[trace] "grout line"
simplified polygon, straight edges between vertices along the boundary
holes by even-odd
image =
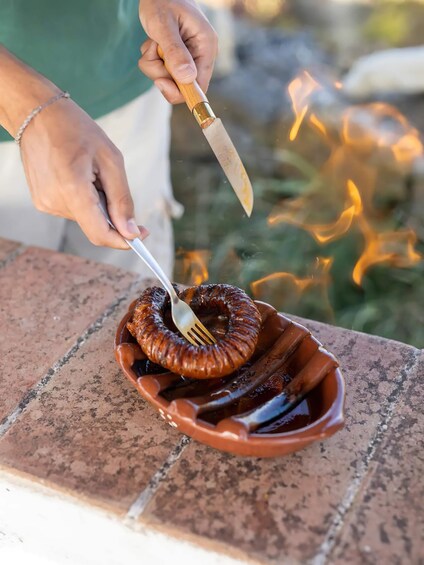
[[[181,455],[185,448],[189,445],[191,438],[183,436],[174,448],[173,448],[165,461],[152,477],[146,487],[132,504],[127,513],[125,518],[126,524],[131,523],[140,517],[162,483],[166,478],[173,465],[174,465]]]
[[[11,263],[18,257],[25,252],[28,248],[25,244],[20,244],[16,249],[8,254],[4,259],[0,261],[0,269],[7,267],[10,263]]]
[[[370,464],[378,448],[382,442],[389,425],[393,417],[402,395],[409,377],[413,377],[417,371],[421,353],[421,350],[416,350],[410,365],[406,364],[401,371],[401,375],[398,386],[395,389],[388,397],[388,403],[386,409],[383,411],[382,418],[376,429],[376,432],[370,442],[366,453],[363,458],[362,463],[358,469],[342,500],[336,509],[336,514],[328,530],[326,535],[315,556],[309,561],[309,565],[324,565],[328,563],[336,544],[336,539],[344,524],[344,520],[347,514],[353,505],[355,499],[359,492],[364,479],[367,474]]]
[[[17,420],[30,403],[39,396],[42,391],[60,369],[69,362],[69,361],[87,340],[101,329],[108,318],[115,312],[122,302],[126,300],[134,289],[141,283],[141,277],[137,277],[124,292],[124,294],[120,295],[99,317],[96,321],[89,326],[77,339],[73,346],[59,359],[54,364],[40,380],[30,389],[26,393],[16,407],[0,423],[0,439],[4,436]]]

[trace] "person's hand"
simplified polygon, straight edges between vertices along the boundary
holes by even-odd
[[[133,204],[127,180],[122,155],[98,125],[76,104],[71,100],[61,99],[39,113],[24,131],[21,142],[21,155],[33,202],[38,210],[77,221],[92,244],[123,249],[129,248],[121,237],[108,225],[99,207],[99,199],[97,189],[102,189],[106,194],[109,214],[118,231],[128,239],[147,236],[147,230],[136,225]]]
[[[21,155],[33,202],[38,210],[76,221],[93,244],[119,248],[128,248],[127,244],[108,224],[100,209],[97,189],[102,189],[106,195],[109,214],[118,231],[128,240],[138,236],[145,237],[148,231],[141,227],[141,233],[134,220],[134,210],[126,175],[122,155],[98,125],[72,100],[62,98],[44,109],[32,120],[24,131],[21,140]],[[29,67],[0,45],[0,123],[13,137],[32,109],[46,102],[60,92],[53,83]]]
[[[207,91],[211,77],[217,52],[218,41],[216,33],[204,15],[193,0],[141,0],[139,10],[140,20],[149,38],[141,47],[142,56],[139,62],[140,70],[147,76],[152,79],[168,101],[173,104],[183,102],[183,98],[174,82],[171,78],[157,52],[158,44],[162,48],[167,65],[173,77],[180,82],[188,84],[196,79],[203,91]]]

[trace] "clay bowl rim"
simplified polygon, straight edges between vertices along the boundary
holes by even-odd
[[[280,446],[280,447],[298,444],[300,449],[311,443],[331,436],[343,427],[345,419],[345,381],[339,367],[334,367],[317,387],[323,386],[325,381],[330,378],[334,378],[335,388],[335,393],[327,410],[316,419],[305,426],[284,432],[272,433],[249,433],[247,442],[243,438],[233,435],[225,434],[226,439],[230,444],[238,446],[248,443],[253,446],[260,446],[265,440],[267,445]],[[147,399],[138,382],[139,378],[131,367],[123,364],[119,354],[120,346],[128,342],[121,341],[123,331],[128,331],[125,327],[137,301],[137,298],[129,306],[127,311],[119,323],[115,336],[115,356],[118,363],[127,378],[142,397],[158,411],[160,407],[169,410],[170,403],[159,394],[156,398],[151,395]],[[189,421],[184,422],[184,427],[192,430],[191,435],[199,428],[212,437],[223,436],[222,432],[217,431],[215,426],[199,418],[194,425]],[[309,335],[309,339],[313,338],[319,345],[320,349],[330,356],[334,358],[333,354],[322,345],[306,327],[278,312],[278,316],[281,316],[307,331]],[[261,301],[255,301],[270,309],[275,310],[271,305]],[[180,433],[191,434],[178,427]],[[192,435],[196,440],[208,444],[204,441]],[[234,453],[229,445],[229,449],[219,448]],[[164,369],[164,374],[169,372]],[[165,406],[161,406],[163,400]],[[173,415],[177,420],[177,415]]]

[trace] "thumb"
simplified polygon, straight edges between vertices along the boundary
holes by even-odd
[[[99,171],[100,186],[107,199],[107,207],[112,220],[118,232],[125,238],[130,239],[140,236],[140,230],[136,223],[134,216],[134,207],[125,171],[123,158],[116,148],[113,150],[109,147],[107,151],[97,156],[97,164]]]
[[[160,35],[158,42],[163,52],[163,57],[168,71],[176,81],[187,84],[193,82],[197,76],[197,70],[193,59],[189,51],[181,38],[178,28],[172,26],[165,29]]]

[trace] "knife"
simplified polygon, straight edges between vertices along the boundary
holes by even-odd
[[[254,200],[252,186],[244,166],[237,151],[226,130],[220,118],[216,117],[205,94],[196,81],[190,84],[183,84],[173,79],[183,96],[186,103],[202,130],[209,144],[235,192],[247,215],[250,217],[253,207]],[[158,55],[164,60],[166,68],[166,63],[162,49],[158,46]]]

